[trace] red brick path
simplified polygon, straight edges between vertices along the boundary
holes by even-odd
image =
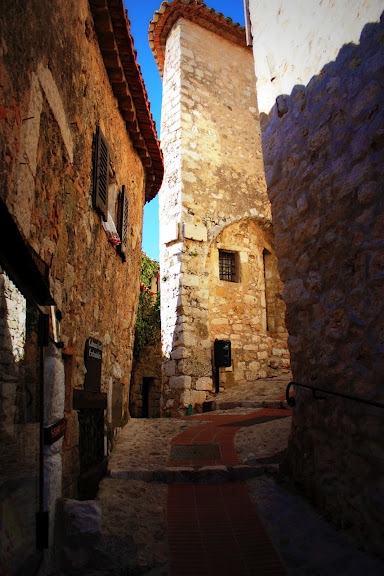
[[[171,484],[168,488],[168,532],[171,576],[284,576],[286,572],[269,539],[261,523],[243,482],[228,482],[216,484]],[[221,460],[170,461],[169,466],[184,464],[191,466],[203,466],[219,464],[233,465],[238,463],[233,440],[239,427],[219,427],[225,424],[238,422],[256,417],[282,415],[282,410],[265,409],[244,416],[236,415],[213,415],[197,417],[212,420],[196,428],[190,428],[175,438],[171,444],[183,445],[219,444]],[[292,412],[287,411],[287,417]]]

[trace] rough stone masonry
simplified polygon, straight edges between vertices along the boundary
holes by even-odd
[[[289,367],[281,284],[277,269],[269,202],[266,191],[261,148],[259,118],[255,97],[252,52],[246,47],[243,29],[200,4],[163,4],[151,25],[150,37],[159,68],[163,70],[162,147],[164,152],[165,176],[160,193],[162,339],[164,359],[162,406],[163,412],[175,414],[191,405],[198,408],[214,387],[213,358],[213,343],[215,339],[231,341],[232,365],[220,371],[220,386],[224,388],[287,371]],[[231,261],[233,277],[223,277],[223,257]]]
[[[286,316],[293,375],[297,382],[374,401],[384,402],[383,272],[384,262],[383,192],[384,140],[384,28],[381,2],[298,2],[296,6],[274,2],[250,1],[250,7],[258,94],[263,111],[261,126],[266,178],[272,207],[276,249],[287,308]],[[384,555],[383,511],[384,503],[383,435],[384,427],[383,409],[328,395],[322,400],[314,400],[311,391],[297,388],[292,432],[288,449],[287,466],[293,478],[336,523],[355,532],[363,546]],[[265,30],[279,36],[280,42],[273,45],[266,42]],[[265,21],[261,26],[260,13],[264,8]],[[299,41],[305,37],[306,49]]]

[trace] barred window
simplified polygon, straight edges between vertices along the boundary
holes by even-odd
[[[220,280],[231,282],[238,282],[238,277],[237,262],[236,253],[222,250],[219,250],[219,276]]]

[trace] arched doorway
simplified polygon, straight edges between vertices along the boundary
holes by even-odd
[[[4,203],[0,199],[0,316],[2,323],[0,334],[0,566],[9,567],[12,574],[35,574],[42,559],[42,550],[48,546],[48,513],[43,504],[45,484],[43,454],[43,444],[48,442],[44,425],[44,348],[48,346],[49,336],[49,324],[48,307],[55,305],[48,289],[48,267],[25,242]]]
[[[39,564],[42,548],[36,528],[36,520],[42,510],[42,482],[43,478],[41,444],[42,420],[41,416],[42,388],[41,374],[42,370],[40,346],[38,335],[39,313],[36,307],[26,299],[0,266],[0,316],[5,322],[5,328],[1,331],[0,340],[1,361],[0,366],[0,444],[1,448],[0,469],[0,518],[1,522],[0,537],[0,565],[10,568],[12,574],[33,573]]]

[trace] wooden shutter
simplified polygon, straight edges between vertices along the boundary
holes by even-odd
[[[121,240],[121,244],[120,244],[118,249],[124,261],[126,260],[126,256],[128,239],[128,195],[125,187],[123,184],[122,189],[120,203],[120,209],[119,228],[118,232]]]
[[[108,215],[108,197],[109,163],[109,150],[107,142],[99,126],[97,127],[95,152],[94,159],[94,170],[93,193],[93,204],[96,209],[101,215],[104,221],[107,221]]]

